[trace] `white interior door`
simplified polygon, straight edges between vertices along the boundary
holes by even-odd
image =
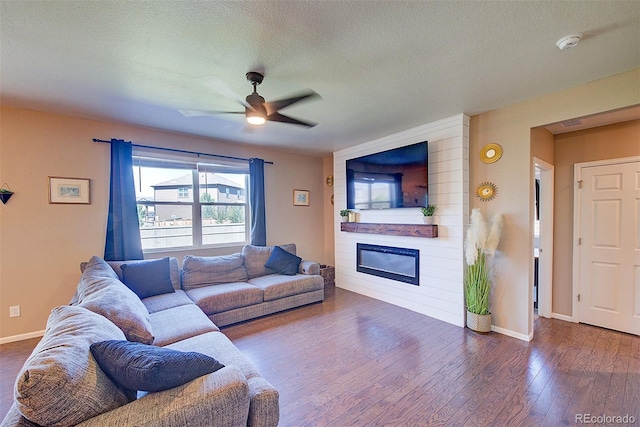
[[[591,165],[587,164],[576,165],[576,170],[581,188],[577,189],[578,215],[578,276],[579,284],[578,305],[579,321],[585,323],[634,334],[640,335],[640,159],[610,164]]]
[[[538,158],[534,158],[535,169],[539,171],[540,187],[539,226],[539,236],[536,240],[534,232],[534,240],[536,244],[534,247],[534,255],[537,247],[538,257],[538,314],[543,317],[552,318],[552,290],[553,268],[553,236],[554,196],[553,192],[554,184],[554,166]]]

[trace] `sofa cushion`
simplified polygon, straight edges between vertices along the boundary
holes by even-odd
[[[128,340],[151,344],[154,339],[148,311],[140,299],[127,287],[121,282],[108,264],[100,258],[93,256],[87,264],[77,287],[77,303],[81,306],[105,317],[120,328]],[[106,270],[110,270],[114,274],[109,274]]]
[[[314,291],[324,289],[324,280],[321,276],[315,275],[304,275],[301,274],[293,276],[275,275],[270,275],[258,277],[249,280],[249,283],[263,289],[264,301],[270,301],[290,296]]]
[[[142,302],[145,306],[150,314],[160,311],[184,305],[194,305],[194,303],[186,294],[184,290],[175,290],[175,292],[170,294],[163,294],[150,297],[143,299]]]
[[[241,370],[247,379],[262,376],[253,364],[248,359],[225,334],[219,332],[217,333],[211,333],[201,334],[166,346],[166,348],[181,351],[191,351],[194,349],[217,360],[227,366],[236,366]]]
[[[180,269],[177,258],[173,257],[169,257],[170,271],[170,277],[172,285],[175,290],[181,289],[180,276]],[[129,260],[127,261],[107,261],[108,265],[115,271],[121,281],[123,280],[123,272],[121,267],[125,264],[129,264],[144,263],[151,260]]]
[[[165,390],[184,384],[203,375],[214,372],[224,367],[221,363],[209,356],[192,351],[184,352],[132,342],[115,340],[110,340],[91,344],[90,349],[92,354],[103,371],[116,383],[127,389],[154,392]]]
[[[207,315],[256,304],[263,302],[263,291],[259,288],[245,282],[235,282],[193,289],[186,291],[187,294],[197,305]]]
[[[208,333],[200,335],[167,346],[178,351],[188,351],[195,348],[203,353],[215,358],[228,367],[232,366],[241,370],[247,379],[250,391],[250,405],[247,426],[277,426],[279,419],[279,391],[269,383],[256,369],[243,353],[222,333]]]
[[[263,246],[245,245],[242,250],[242,255],[244,259],[244,265],[249,279],[255,277],[276,273],[275,270],[265,267],[265,265],[272,253],[274,246]],[[285,245],[280,245],[281,248],[290,253],[296,255],[296,244],[287,244]]]
[[[298,273],[302,259],[299,257],[286,251],[278,246],[275,246],[269,258],[265,264],[265,267],[272,269],[281,274],[286,275],[294,275]]]
[[[209,257],[200,257],[188,255],[184,257],[182,269],[182,286],[185,291],[199,287],[232,282],[242,282],[247,280],[247,274],[243,264],[243,258],[241,253],[228,255]]]
[[[150,316],[151,322],[155,335],[154,345],[162,346],[200,334],[220,330],[195,304],[189,304],[176,307],[152,313]]]
[[[18,376],[15,386],[16,405],[20,413],[27,419],[39,425],[75,425],[85,420],[135,400],[135,392],[121,388],[112,382],[98,366],[89,349],[92,343],[111,339],[124,340],[124,333],[104,317],[79,306],[62,306],[54,309],[49,317],[44,335],[23,366]]]
[[[121,266],[123,277],[123,282],[141,299],[157,295],[170,293],[174,292],[170,276],[170,266],[169,257],[155,260],[146,260],[143,262],[129,263],[125,263]]]

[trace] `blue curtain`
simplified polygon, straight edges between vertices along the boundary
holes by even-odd
[[[266,246],[266,222],[265,203],[264,180],[264,159],[252,158],[249,163],[250,175],[250,197],[251,219],[251,223],[250,244],[258,246]]]
[[[104,259],[110,261],[143,259],[140,237],[139,223],[135,193],[135,187],[133,175],[132,143],[120,140],[111,139],[111,163],[110,194],[108,218]]]

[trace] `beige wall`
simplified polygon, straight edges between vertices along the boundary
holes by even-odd
[[[68,303],[74,292],[79,276],[79,263],[94,255],[103,255],[108,203],[109,169],[109,144],[93,143],[92,138],[106,139],[119,138],[142,144],[241,157],[260,157],[275,164],[265,166],[265,181],[267,204],[267,244],[296,242],[299,256],[325,263],[333,262],[332,252],[324,249],[325,192],[323,159],[245,145],[230,143],[137,127],[14,108],[3,106],[0,111],[0,183],[7,183],[15,194],[7,204],[0,206],[0,340],[23,338],[44,329],[49,312],[53,307]],[[91,178],[91,205],[53,205],[48,203],[48,176]],[[310,207],[292,207],[292,189],[310,190]],[[9,318],[9,306],[21,305],[21,317]],[[225,251],[201,251],[200,255],[227,253],[240,249],[233,248]],[[170,253],[181,260],[185,252]]]
[[[572,285],[573,237],[574,163],[636,156],[640,155],[640,120],[626,122],[580,131],[555,135],[555,146],[554,239],[553,303],[552,312],[572,317]]]
[[[335,184],[330,186],[326,183],[327,177],[331,176],[333,178],[334,174],[333,165],[333,156],[328,156],[323,159],[323,175],[325,184],[324,187],[324,208],[323,212],[324,216],[324,252],[323,259],[325,264],[335,266],[334,251],[334,236],[333,229],[336,218],[334,214],[334,205],[332,202],[332,197],[334,194],[335,188]]]
[[[532,128],[564,120],[635,105],[640,103],[640,69],[593,82],[577,87],[471,117],[470,128],[470,195],[481,182],[490,181],[498,186],[498,197],[491,202],[482,202],[471,195],[471,207],[480,207],[487,217],[501,211],[505,217],[505,227],[494,265],[495,283],[492,291],[491,302],[494,323],[497,328],[532,337],[533,332],[532,317],[533,308],[531,286],[533,278],[532,252],[533,206],[533,168],[530,143]],[[503,148],[504,154],[500,160],[493,164],[484,164],[478,158],[480,150],[486,143],[499,143]]]
[[[555,140],[553,134],[543,127],[531,129],[530,137],[531,141],[531,157],[539,159],[552,165],[554,164],[554,146]]]

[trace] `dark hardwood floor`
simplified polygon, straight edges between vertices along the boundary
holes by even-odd
[[[482,335],[385,303],[340,289],[330,288],[323,302],[222,329],[280,392],[281,426],[541,426],[576,425],[576,414],[635,417],[635,424],[640,426],[640,337],[585,325],[541,318],[535,321],[535,339],[529,343],[495,333]],[[13,383],[17,372],[38,339],[0,346],[0,416],[4,416],[11,402]]]

